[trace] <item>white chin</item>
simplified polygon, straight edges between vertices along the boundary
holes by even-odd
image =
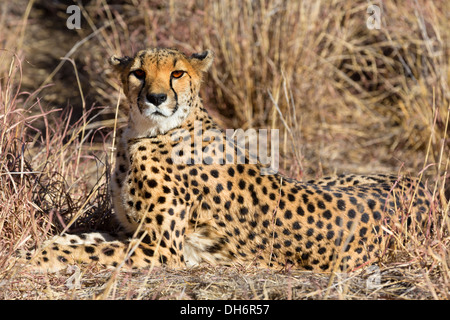
[[[180,125],[184,119],[179,116],[178,112],[172,113],[172,111],[156,109],[154,106],[148,106],[142,113],[136,108],[134,113],[131,114],[133,124],[132,128],[132,132],[130,132],[131,137],[154,136],[158,134],[163,134],[168,131]]]
[[[147,106],[143,107],[145,108],[143,112],[142,111],[142,116],[149,119],[156,120],[161,120],[162,118],[166,118],[171,116],[172,115],[172,111],[162,108],[163,109],[157,108],[156,108],[153,106]]]

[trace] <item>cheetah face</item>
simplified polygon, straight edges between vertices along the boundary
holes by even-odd
[[[163,133],[177,127],[186,119],[197,99],[203,72],[208,71],[213,59],[212,51],[208,51],[188,57],[178,50],[172,49],[157,49],[146,49],[137,53],[134,58],[126,57],[120,58],[114,55],[110,59],[110,63],[119,74],[122,82],[124,92],[130,104],[130,117],[137,136],[152,136]]]

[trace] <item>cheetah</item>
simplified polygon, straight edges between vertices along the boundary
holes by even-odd
[[[293,268],[318,272],[348,271],[376,262],[389,244],[389,229],[409,225],[420,229],[425,227],[430,209],[429,193],[419,181],[392,175],[346,175],[302,182],[287,178],[277,172],[263,175],[264,164],[251,162],[249,151],[226,139],[225,131],[216,124],[203,106],[199,93],[204,73],[211,67],[214,54],[209,50],[188,56],[176,49],[153,48],[138,52],[134,57],[111,57],[109,61],[112,68],[119,77],[130,107],[128,124],[118,137],[115,169],[111,180],[111,193],[115,215],[123,230],[122,236],[113,237],[98,233],[59,236],[53,239],[35,257],[27,256],[38,269],[58,270],[75,263],[97,263],[109,267],[139,268],[166,266],[170,268],[184,268],[206,263],[214,265],[253,265],[264,268]],[[225,153],[216,152],[224,141],[227,148]],[[224,161],[235,155],[243,161]],[[202,136],[206,131],[215,133],[208,137]]]

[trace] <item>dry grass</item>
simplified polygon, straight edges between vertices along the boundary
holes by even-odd
[[[66,5],[55,2],[22,0],[0,4],[0,199],[0,299],[393,299],[448,299],[450,295],[449,177],[450,143],[449,123],[450,23],[446,15],[450,10],[449,1],[383,1],[381,30],[369,30],[366,26],[368,2],[328,1],[176,1],[116,1],[111,6],[102,0],[92,1],[82,9],[82,29],[66,30]],[[81,277],[64,274],[33,274],[17,265],[17,251],[28,249],[66,228],[73,232],[114,228],[107,191],[111,154],[111,140],[118,97],[118,84],[107,68],[105,57],[119,53],[129,55],[143,48],[155,45],[177,47],[188,53],[211,47],[216,53],[215,66],[206,78],[202,96],[206,106],[219,122],[234,128],[264,127],[279,128],[282,141],[282,169],[289,176],[301,179],[337,173],[393,172],[418,176],[427,184],[437,205],[431,214],[436,222],[432,233],[421,236],[413,233],[405,243],[398,234],[395,248],[373,269],[358,270],[350,274],[318,274],[288,270],[275,271],[204,266],[198,269],[177,271],[163,269],[117,274],[93,266],[81,269]],[[126,109],[119,108],[119,126],[125,117]]]

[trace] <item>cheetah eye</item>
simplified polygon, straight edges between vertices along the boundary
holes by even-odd
[[[145,71],[143,71],[142,69],[138,69],[134,71],[131,73],[139,79],[143,79],[145,76]]]
[[[177,70],[175,71],[173,71],[171,75],[171,77],[176,78],[180,78],[184,75],[185,71]]]

